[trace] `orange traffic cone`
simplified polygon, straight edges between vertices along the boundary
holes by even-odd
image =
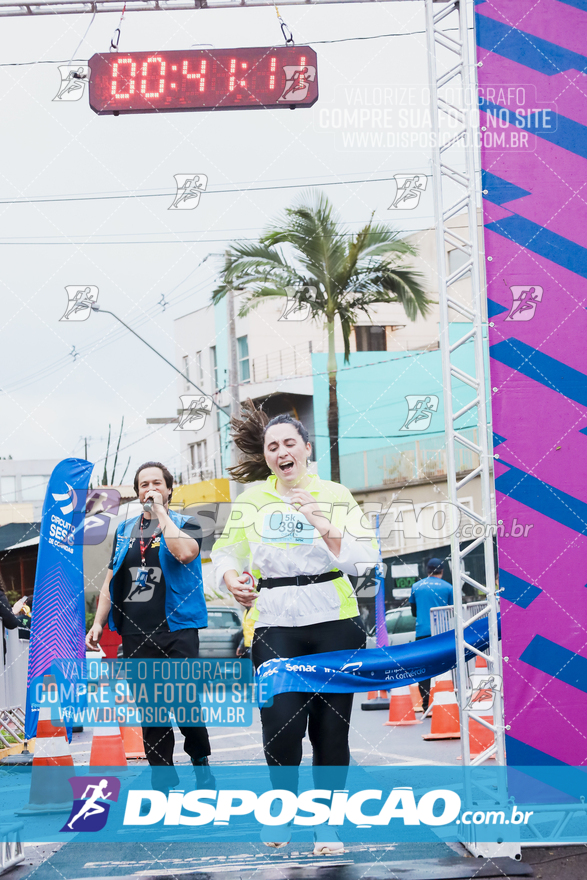
[[[392,689],[389,710],[389,717],[384,726],[406,726],[423,723],[416,719],[412,702],[409,685]]]
[[[146,758],[144,745],[142,727],[140,726],[125,726],[121,725],[120,730],[122,737],[124,748],[126,758],[138,759],[142,759]],[[137,707],[128,684],[127,685],[126,702],[128,707]]]
[[[18,811],[17,815],[37,814],[70,811],[73,800],[73,794],[67,778],[74,775],[73,762],[64,726],[54,726],[51,720],[52,709],[59,705],[59,701],[50,698],[50,704],[40,706],[31,776],[31,785],[28,804]],[[45,676],[43,684],[43,692],[48,695],[51,688],[56,688],[55,678],[51,676]]]
[[[122,737],[119,727],[102,726],[94,728],[90,758],[90,766],[106,766],[127,767],[127,762]]]
[[[120,729],[122,737],[125,755],[127,759],[141,759],[145,758],[145,753],[142,730],[142,727],[130,727],[121,725]]]
[[[413,684],[409,686],[414,712],[423,712],[422,698],[417,684]]]
[[[482,687],[473,692],[471,699],[471,710],[469,720],[469,743],[471,759],[475,757],[494,745],[495,739],[493,731],[476,721],[476,716],[493,725],[493,691],[489,688]],[[475,671],[476,677],[480,675],[488,675],[488,668],[485,656],[476,655]]]
[[[452,673],[448,672],[436,678],[435,683],[432,707],[432,717],[430,733],[422,736],[424,740],[447,739],[456,739],[460,738],[459,708],[456,699],[452,677]]]
[[[386,691],[370,691],[367,695],[367,701],[361,704],[361,709],[367,711],[384,709],[386,711],[389,707],[389,697]]]

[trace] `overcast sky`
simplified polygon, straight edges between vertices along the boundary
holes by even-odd
[[[107,51],[119,14],[97,14],[81,49],[75,51],[92,18],[86,15],[3,18],[0,32],[2,140],[0,172],[2,343],[0,347],[2,436],[0,455],[18,458],[57,458],[83,454],[83,436],[89,437],[89,460],[97,461],[104,453],[109,421],[115,431],[125,416],[124,462],[132,452],[131,470],[146,458],[160,458],[177,468],[180,446],[172,429],[146,426],[146,417],[174,414],[178,404],[175,373],[109,316],[94,314],[84,323],[59,323],[66,304],[65,285],[98,285],[100,305],[116,312],[170,359],[174,359],[173,319],[208,303],[215,276],[215,258],[198,267],[206,254],[219,253],[234,239],[255,237],[310,184],[320,185],[353,230],[371,215],[406,231],[430,227],[432,219],[431,185],[415,211],[389,211],[396,184],[374,182],[399,172],[430,173],[429,148],[350,148],[329,125],[332,109],[368,106],[378,95],[372,89],[387,87],[387,105],[395,114],[393,131],[427,129],[421,106],[427,79],[425,34],[319,45],[317,41],[424,31],[424,3],[387,2],[280,8],[298,44],[312,44],[318,53],[319,99],[312,109],[110,116],[97,116],[89,107],[86,94],[79,102],[53,103],[60,82],[56,64],[21,65],[30,61],[66,61]],[[283,44],[274,8],[207,11],[128,13],[122,25],[121,51],[183,49],[207,43],[217,48]],[[208,190],[194,211],[168,212],[174,190],[173,174],[195,171],[209,175]],[[125,194],[121,199],[24,203],[25,198]],[[234,192],[260,185],[301,185],[299,189]],[[163,293],[169,304],[164,312],[157,304]]]

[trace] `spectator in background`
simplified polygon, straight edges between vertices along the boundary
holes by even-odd
[[[427,577],[420,580],[413,584],[410,600],[412,614],[416,619],[416,640],[431,637],[430,614],[430,608],[453,604],[453,590],[451,585],[443,579],[443,561],[435,557],[429,560],[427,566]],[[422,701],[423,712],[426,712],[429,704],[431,679],[427,679],[418,683]]]
[[[3,582],[0,578],[0,618],[5,629],[12,630],[22,626],[22,622],[18,615],[22,613],[22,609],[27,600],[26,596],[18,600],[11,608],[10,603],[5,591]],[[4,637],[4,633],[2,630],[3,651],[3,655],[6,656],[6,642]]]

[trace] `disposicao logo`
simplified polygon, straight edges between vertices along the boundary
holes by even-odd
[[[458,794],[450,790],[438,789],[427,792],[421,796],[417,804],[411,787],[395,787],[383,801],[386,793],[381,790],[361,790],[349,796],[349,791],[308,790],[297,795],[287,790],[271,790],[259,795],[249,790],[213,790],[171,791],[167,797],[163,792],[152,790],[132,790],[128,793],[123,825],[153,825],[164,819],[164,825],[202,826],[209,824],[216,826],[229,826],[232,817],[252,814],[261,825],[281,825],[289,822],[302,826],[315,826],[326,822],[330,825],[342,825],[347,820],[359,827],[387,826],[392,819],[402,819],[405,826],[424,825],[435,826],[450,824],[457,818],[461,809],[461,800]],[[369,813],[363,813],[363,807],[368,801],[380,803],[371,806]],[[275,801],[280,801],[281,809],[277,812]],[[143,806],[144,801],[149,802],[147,811]]]
[[[120,791],[120,780],[114,777],[96,777],[71,778],[68,780],[72,788],[74,799],[72,810],[65,825],[59,831],[64,832],[96,832],[105,828],[111,804],[107,801],[117,802]]]

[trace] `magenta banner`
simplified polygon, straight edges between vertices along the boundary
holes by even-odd
[[[476,23],[489,317],[489,331],[498,528],[499,584],[501,591],[507,764],[583,764],[587,755],[584,721],[587,715],[587,435],[587,3],[583,0],[476,0]]]

